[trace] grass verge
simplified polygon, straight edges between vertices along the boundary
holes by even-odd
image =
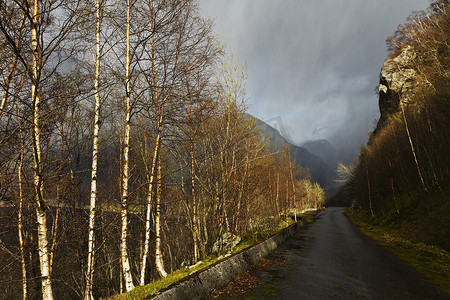
[[[186,267],[170,274],[165,278],[154,281],[147,285],[143,286],[139,286],[127,293],[120,294],[107,298],[110,300],[118,300],[141,299],[147,299],[156,292],[169,286],[174,283],[179,281],[187,277],[194,272],[204,269],[211,265],[220,260],[220,258],[215,255],[211,255],[206,258],[199,264],[192,267]]]
[[[367,216],[362,213],[355,213],[351,211],[347,211],[346,215],[354,225],[358,227],[363,233],[377,242],[381,246],[387,249],[412,266],[430,282],[438,287],[445,292],[450,295],[450,253],[440,247],[429,245],[419,241],[415,241],[404,237],[399,231],[393,229],[388,226],[374,225]]]

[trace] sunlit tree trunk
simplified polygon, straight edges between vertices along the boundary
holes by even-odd
[[[40,72],[40,61],[41,61],[38,37],[39,15],[39,0],[34,0],[33,6],[31,28],[32,67],[31,90],[31,94],[33,105],[33,124],[32,137],[34,165],[34,185],[36,208],[36,213],[38,229],[38,247],[40,266],[43,299],[53,299],[48,246],[48,237],[46,211],[46,206],[44,198],[44,190],[42,172],[41,147],[40,140],[41,119],[40,110],[41,105],[39,92]]]
[[[293,194],[292,205],[293,203],[292,207],[294,211],[294,217],[296,223],[297,221],[297,217],[296,200],[296,192],[294,179],[293,175],[292,160],[291,162],[290,152],[289,155],[289,168],[292,185]]]
[[[164,110],[164,105],[160,106],[159,97],[159,92],[157,82],[156,67],[155,58],[156,52],[154,39],[156,28],[153,8],[151,0],[149,3],[152,32],[150,40],[151,49],[151,65],[152,75],[151,75],[153,86],[153,102],[155,110],[156,124],[156,133],[154,149],[150,169],[147,167],[147,176],[149,177],[146,207],[146,218],[145,220],[146,226],[144,238],[144,248],[141,263],[140,279],[139,284],[144,286],[145,282],[145,275],[149,253],[150,245],[151,216],[151,212],[153,197],[154,181],[156,169],[158,162],[162,131],[162,125]]]
[[[94,116],[93,148],[92,153],[92,163],[91,180],[90,201],[89,225],[88,238],[88,256],[87,260],[86,283],[84,299],[89,300],[93,299],[92,289],[93,285],[93,279],[95,255],[94,248],[95,250],[95,233],[94,229],[95,223],[96,206],[97,196],[97,178],[98,156],[98,146],[100,123],[100,89],[99,85],[100,77],[100,61],[101,57],[100,48],[100,38],[101,26],[100,11],[101,7],[100,0],[95,0],[96,12],[96,51],[94,56],[93,54],[95,72],[94,75],[94,95],[95,99]]]
[[[52,240],[51,246],[49,252],[49,256],[50,274],[52,274],[53,268],[53,264],[54,254],[57,244],[57,238],[58,226],[60,211],[61,198],[60,197],[60,187],[61,183],[60,174],[57,174],[58,177],[56,185],[56,200],[57,202],[55,215],[51,232]],[[62,160],[63,146],[65,145],[61,145],[61,156],[60,165],[62,168]]]
[[[194,133],[193,118],[193,108],[191,99],[189,97],[189,106],[190,110],[189,114],[190,122],[190,152],[191,174],[191,184],[192,206],[192,222],[193,246],[194,262],[197,263],[198,259],[198,240],[199,242],[198,233],[197,207],[196,199],[195,186],[195,166],[194,161],[195,163],[194,150],[194,137],[195,131]],[[189,93],[189,87],[188,89],[188,95]]]
[[[159,31],[164,32],[163,28],[157,26],[157,11],[154,9],[152,1],[149,1],[149,13],[151,20],[151,29],[152,33],[150,37],[150,46],[151,80],[148,82],[152,84],[153,100],[153,106],[155,110],[156,126],[155,147],[153,155],[153,159],[150,172],[151,177],[149,181],[148,192],[146,216],[146,228],[144,248],[141,264],[140,284],[144,284],[146,264],[148,259],[150,238],[150,212],[152,200],[152,193],[154,185],[154,178],[156,173],[156,190],[155,209],[156,213],[155,220],[155,231],[160,231],[161,227],[160,220],[161,209],[160,204],[160,195],[158,195],[158,188],[160,193],[161,183],[159,177],[161,172],[160,155],[161,143],[164,125],[165,115],[165,107],[166,103],[171,96],[176,78],[176,73],[183,33],[184,28],[179,28],[180,32],[176,45],[175,54],[168,59],[174,65],[171,65],[171,72],[168,65],[163,65],[164,73],[163,78],[159,78],[158,69],[157,55],[162,53],[157,53],[157,45],[155,45],[155,36]],[[167,276],[162,262],[161,249],[161,242],[159,232],[156,236],[155,262],[158,273],[163,277]],[[169,73],[172,73],[170,82],[166,82]],[[159,83],[159,80],[163,80],[163,84]]]
[[[369,207],[371,212],[372,217],[375,217],[373,210],[372,202],[371,189],[369,174],[369,171],[367,165],[366,168],[366,174],[368,190]]]
[[[394,182],[392,174],[391,173],[390,179],[391,183],[391,187],[393,196],[393,200],[396,208],[397,214],[401,213],[399,212],[399,208],[397,204],[395,191],[394,186]],[[390,159],[388,162],[389,163],[389,167],[391,170],[392,173],[392,167]]]
[[[288,210],[290,206],[289,188],[289,177],[286,177],[286,196],[285,211],[286,221],[288,217]]]
[[[232,216],[231,235],[230,250],[232,253],[233,249],[233,243],[234,233],[236,221],[236,207],[237,185],[237,148],[238,138],[237,134],[238,132],[237,128],[238,114],[236,102],[236,99],[234,99],[235,119],[235,134],[234,138],[233,157],[233,183]]]
[[[20,110],[19,101],[17,101],[17,113],[19,128],[20,144],[20,148],[18,172],[19,201],[18,220],[18,232],[20,255],[21,259],[22,281],[22,297],[24,300],[27,299],[27,277],[25,255],[24,243],[23,232],[23,183],[22,172],[24,156],[24,147],[25,149],[23,131],[21,121],[21,115]]]
[[[276,187],[275,204],[275,208],[276,214],[278,217],[279,209],[279,187],[280,175],[278,171],[277,172],[276,177],[277,175],[276,182]]]
[[[131,62],[130,57],[130,13],[132,5],[131,1],[127,0],[126,44],[126,60],[125,69],[126,91],[126,113],[125,122],[124,145],[123,160],[122,183],[122,193],[121,222],[121,251],[123,274],[125,282],[125,288],[127,292],[133,290],[134,286],[131,273],[131,267],[128,254],[127,243],[128,229],[127,231],[128,221],[127,215],[128,211],[129,183],[129,150],[130,142],[131,120],[131,101],[130,78],[130,66]]]
[[[147,168],[148,183],[148,187],[146,205],[146,214],[145,221],[146,225],[144,241],[144,247],[141,264],[141,268],[139,285],[145,285],[145,276],[147,263],[149,254],[150,244],[151,217],[151,207],[153,199],[154,177],[158,156],[160,145],[161,136],[161,132],[159,122],[157,122],[157,134],[155,142],[155,147],[153,152],[152,161],[150,168]]]
[[[415,150],[414,144],[413,144],[408,125],[405,113],[404,106],[404,104],[401,100],[400,105],[401,109],[406,131],[407,133],[411,149],[414,159],[418,174],[421,181],[423,187],[426,192],[427,190],[427,188],[423,178],[422,174],[418,161]]]
[[[162,255],[161,250],[161,191],[162,186],[161,179],[162,181],[161,170],[161,162],[159,156],[157,164],[156,188],[156,203],[155,208],[156,212],[155,223],[155,262],[156,268],[160,276],[164,278],[167,274],[164,267]]]

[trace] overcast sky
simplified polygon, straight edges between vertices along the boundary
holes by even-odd
[[[200,0],[201,14],[214,20],[216,34],[228,48],[232,48],[241,62],[247,64],[249,76],[247,94],[250,105],[249,113],[263,120],[281,117],[289,139],[298,144],[308,140],[326,138],[338,148],[347,146],[357,151],[367,140],[367,133],[373,129],[375,119],[379,117],[377,96],[374,91],[378,85],[379,73],[387,54],[384,40],[394,32],[398,25],[404,23],[411,11],[425,9],[428,5],[428,0],[223,0]]]

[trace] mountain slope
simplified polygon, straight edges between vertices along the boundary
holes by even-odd
[[[335,175],[331,168],[319,157],[313,154],[306,149],[293,144],[287,141],[276,129],[264,122],[250,115],[247,116],[257,123],[260,127],[262,138],[267,139],[269,149],[274,152],[279,150],[287,143],[293,160],[304,168],[309,170],[312,180],[319,183],[323,188],[327,188],[328,186],[332,185],[332,181],[335,177]]]
[[[318,140],[308,141],[301,144],[301,146],[310,152],[313,153],[319,157],[333,170],[335,170],[337,166],[339,160],[338,156],[338,152],[331,143],[324,139],[320,139]]]

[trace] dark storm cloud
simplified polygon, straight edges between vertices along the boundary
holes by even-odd
[[[215,20],[217,35],[225,44],[234,49],[240,60],[247,63],[249,75],[248,95],[251,106],[250,113],[262,119],[269,119],[279,115],[282,119],[289,139],[297,143],[312,139],[327,138],[338,147],[347,147],[357,151],[362,143],[366,142],[368,133],[373,127],[374,121],[378,116],[378,101],[374,90],[378,83],[378,75],[386,55],[385,39],[394,32],[398,24],[403,23],[412,10],[425,9],[429,2],[425,0],[344,0],[201,0],[200,4],[203,14]]]

